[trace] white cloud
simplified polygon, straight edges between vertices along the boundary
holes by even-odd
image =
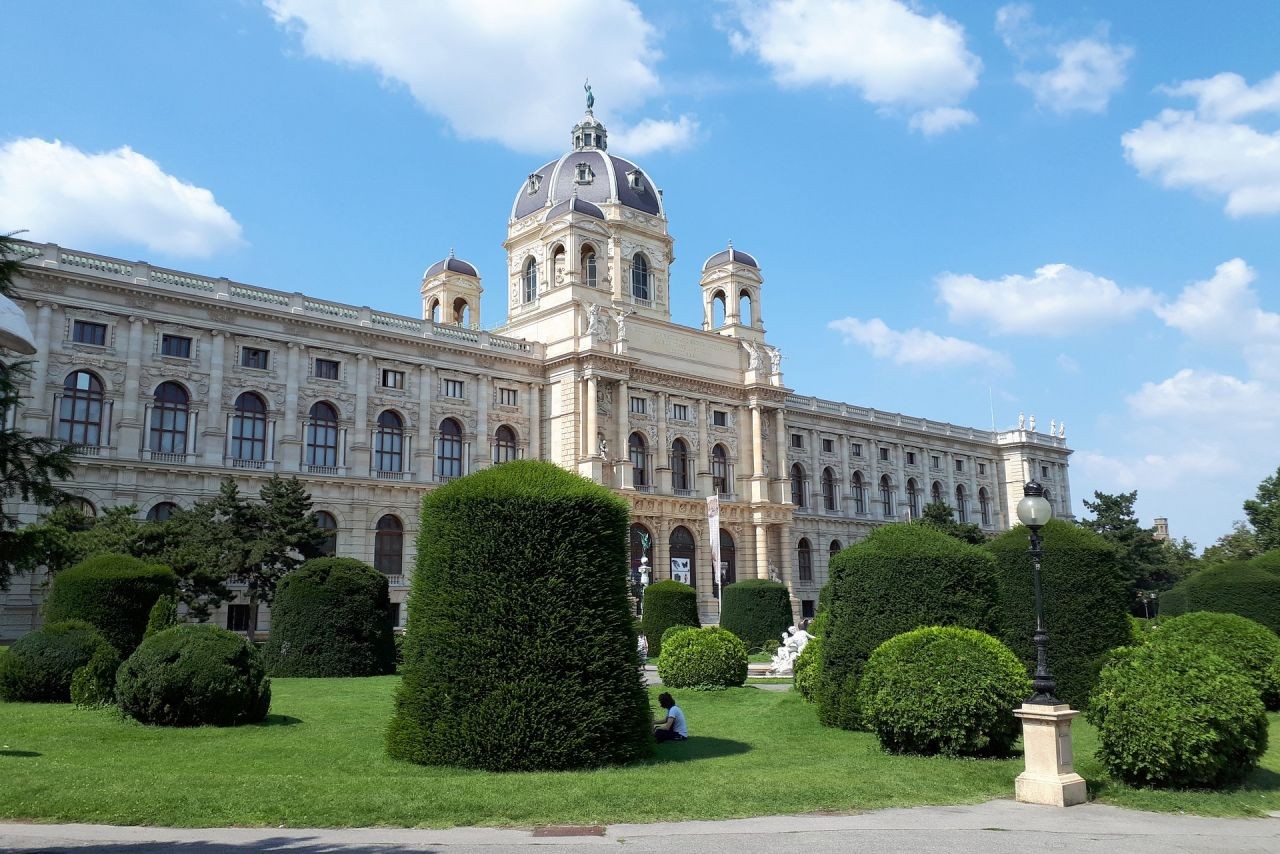
[[[941,107],[917,113],[910,118],[909,125],[911,129],[920,131],[924,136],[931,136],[977,122],[977,116],[967,109],[952,107]]]
[[[391,0],[263,0],[277,23],[297,33],[307,55],[332,62],[374,68],[384,80],[405,86],[422,108],[445,119],[461,138],[494,140],[514,150],[538,152],[566,147],[571,123],[583,111],[583,81],[589,76],[598,99],[597,113],[618,139],[631,132],[642,145],[677,147],[688,143],[697,124],[685,117],[673,123],[644,120],[633,130],[616,121],[662,91],[655,65],[661,57],[658,32],[632,0],[438,0],[426,4]]]
[[[696,141],[699,130],[699,122],[691,115],[681,115],[678,120],[658,120],[647,118],[633,126],[617,132],[611,132],[611,148],[638,157],[660,150],[680,150],[688,147]]]
[[[21,138],[0,146],[0,193],[7,230],[25,229],[29,238],[83,246],[103,241],[133,243],[167,255],[204,257],[242,243],[241,228],[228,211],[216,203],[212,193],[167,174],[154,161],[126,146],[102,153],[86,153],[55,139]]]
[[[1013,3],[997,9],[995,27],[1005,44],[1024,66],[1041,55],[1052,56],[1057,65],[1043,70],[1021,70],[1016,76],[1017,81],[1032,92],[1038,106],[1060,113],[1105,111],[1112,96],[1122,88],[1127,78],[1127,66],[1134,52],[1131,46],[1110,42],[1107,24],[1100,24],[1093,36],[1071,40],[1058,40],[1052,30],[1034,23],[1032,6],[1026,3]]]
[[[1077,360],[1065,353],[1060,353],[1057,357],[1056,362],[1060,370],[1068,374],[1078,374],[1080,371],[1080,366]]]
[[[971,342],[952,337],[944,337],[930,331],[918,329],[899,331],[891,329],[879,317],[864,321],[851,316],[829,322],[830,328],[841,333],[847,342],[864,347],[877,359],[887,360],[900,365],[925,368],[962,367],[977,364],[1003,370],[1010,366],[1006,356]]]
[[[1051,337],[1063,336],[1117,322],[1155,305],[1155,296],[1148,289],[1123,289],[1112,280],[1063,264],[1048,264],[1037,269],[1032,277],[1014,274],[998,279],[984,280],[972,275],[942,274],[937,280],[940,300],[947,306],[950,319],[954,322],[979,323],[997,334],[1032,334]]]
[[[737,51],[753,54],[769,67],[776,81],[785,86],[825,85],[851,88],[867,101],[881,108],[926,113],[941,107],[954,107],[976,87],[982,66],[981,60],[967,49],[963,26],[941,14],[926,15],[900,0],[759,0],[738,3],[738,29],[730,32],[730,42]],[[952,114],[949,123],[941,116],[919,118],[918,125],[932,124],[936,133],[968,122]]]
[[[1232,429],[1261,429],[1270,432],[1280,414],[1280,394],[1259,380],[1243,380],[1234,376],[1208,371],[1184,369],[1158,383],[1148,382],[1127,399],[1131,408],[1138,417],[1156,419],[1177,419],[1209,424],[1229,422]]]
[[[1269,132],[1235,120],[1256,113],[1280,113],[1280,74],[1249,88],[1238,75],[1227,73],[1206,79],[1186,81],[1164,90],[1173,96],[1196,98],[1196,110],[1167,109],[1121,137],[1126,157],[1142,176],[1168,188],[1187,189],[1226,197],[1225,213],[1233,217],[1280,213],[1280,131]]]

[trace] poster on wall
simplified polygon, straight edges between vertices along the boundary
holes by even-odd
[[[678,582],[686,584],[691,584],[691,558],[671,558],[671,575],[672,579]]]

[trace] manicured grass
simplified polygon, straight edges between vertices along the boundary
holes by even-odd
[[[415,766],[386,759],[382,744],[396,677],[362,679],[275,679],[272,715],[265,724],[231,729],[162,730],[125,721],[113,712],[81,710],[65,705],[0,704],[0,818],[183,826],[516,825],[634,822],[973,802],[1009,797],[1021,760],[982,761],[892,756],[882,753],[872,735],[822,728],[797,692],[774,693],[749,687],[713,693],[675,692],[695,736],[689,742],[660,745],[655,759],[637,766],[584,772],[497,774]],[[1136,807],[1228,815],[1256,814],[1280,808],[1280,747],[1273,747],[1250,787],[1223,794],[1138,792],[1106,784],[1099,792],[1107,801]],[[1100,777],[1091,755],[1094,733],[1079,722],[1077,748],[1082,772],[1092,780]],[[1280,718],[1272,717],[1273,743],[1280,745]]]
[[[772,660],[772,653],[762,652],[750,653],[748,657],[749,663],[770,663]]]

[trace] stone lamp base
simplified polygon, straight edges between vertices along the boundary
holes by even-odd
[[[1039,705],[1025,704],[1013,713],[1022,720],[1025,764],[1026,770],[1015,779],[1015,797],[1018,802],[1066,807],[1087,802],[1086,781],[1074,772],[1071,733],[1071,722],[1080,713],[1070,709],[1068,705]]]

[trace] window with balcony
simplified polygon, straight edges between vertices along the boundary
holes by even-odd
[[[451,418],[446,418],[440,423],[436,457],[436,475],[438,480],[451,480],[461,476],[463,472],[463,458],[464,448],[462,428],[457,421]]]
[[[797,546],[797,570],[798,580],[804,582],[811,582],[813,578],[812,548],[807,538],[801,538]]]
[[[509,426],[501,424],[495,432],[493,450],[493,464],[499,464],[517,459],[519,454],[517,438],[514,430]]]
[[[60,402],[56,436],[59,440],[81,446],[94,447],[104,444],[104,389],[101,380],[93,373],[86,371],[75,371],[66,377]]]
[[[634,432],[630,436],[628,442],[628,452],[630,461],[633,468],[633,483],[636,488],[641,489],[648,488],[650,484],[648,468],[648,460],[647,443],[643,435],[638,432]]]
[[[399,414],[391,410],[385,410],[377,418],[377,429],[374,436],[374,471],[385,473],[398,473],[404,471],[404,447],[405,437],[403,420]]]
[[[724,495],[732,494],[732,487],[727,450],[723,444],[717,444],[712,448],[711,461],[712,487],[713,492]]]
[[[404,528],[400,519],[394,515],[388,514],[381,517],[376,524],[374,543],[374,569],[389,575],[398,575],[402,573]]]
[[[235,402],[231,428],[231,456],[234,460],[262,462],[266,460],[267,432],[267,410],[265,402],[257,393],[245,392],[238,396]]]
[[[305,463],[309,466],[335,467],[339,465],[339,422],[337,410],[332,404],[322,401],[316,403],[311,407],[305,433]]]
[[[687,491],[691,489],[689,469],[689,454],[688,447],[684,440],[678,438],[673,441],[670,456],[670,462],[672,473],[672,485],[675,490]]]
[[[149,434],[148,447],[152,453],[181,454],[186,453],[189,410],[189,396],[185,388],[174,382],[164,382],[157,387],[154,394]]]

